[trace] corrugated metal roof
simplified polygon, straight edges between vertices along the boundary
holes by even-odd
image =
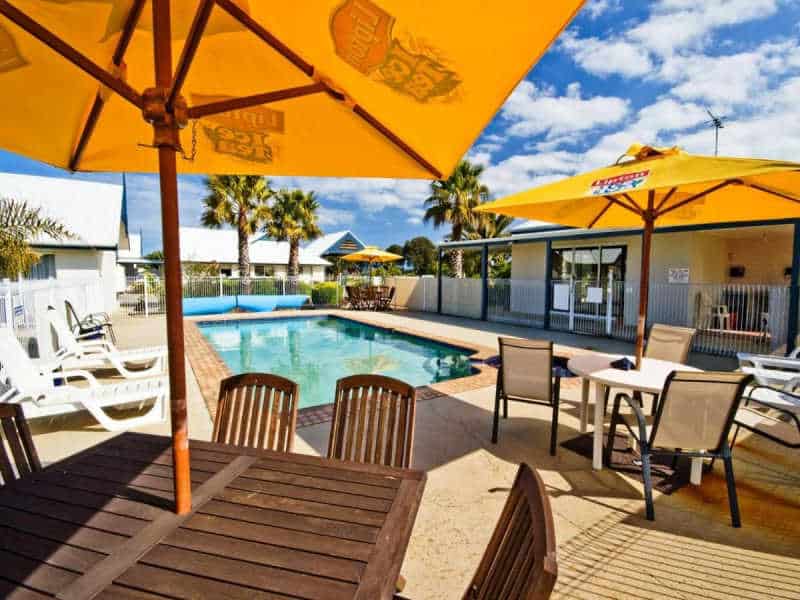
[[[0,173],[0,197],[26,201],[31,206],[40,208],[43,215],[56,219],[78,237],[74,239],[57,240],[47,237],[38,238],[30,241],[34,245],[61,246],[66,247],[96,247],[117,248],[120,238],[122,194],[122,185],[62,178],[34,176],[8,173]]]
[[[213,262],[234,264],[238,262],[238,236],[236,231],[232,229],[221,229],[217,230],[204,228],[180,227],[181,260],[185,262],[193,262],[208,263]],[[288,263],[289,251],[289,243],[268,240],[260,233],[250,237],[250,263],[255,264],[284,265]],[[300,248],[300,264],[326,266],[330,264],[315,254],[311,253],[305,248]]]

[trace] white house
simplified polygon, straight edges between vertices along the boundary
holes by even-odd
[[[25,276],[29,279],[86,280],[100,277],[103,282],[103,300],[104,310],[111,312],[115,306],[116,263],[118,249],[128,249],[128,237],[122,218],[123,186],[115,184],[101,183],[72,179],[0,173],[0,197],[26,201],[30,207],[40,207],[43,215],[56,219],[76,236],[71,239],[56,240],[46,237],[31,240],[32,248],[41,255],[40,262]]]
[[[205,228],[180,227],[181,263],[208,265],[215,263],[219,266],[221,274],[225,276],[238,277],[238,233],[232,229],[221,229],[217,230]],[[250,277],[285,277],[289,258],[289,243],[269,240],[262,234],[252,235],[249,241],[249,251],[251,267]],[[325,278],[325,270],[329,263],[318,255],[310,252],[301,246],[299,254],[301,278],[322,282]]]

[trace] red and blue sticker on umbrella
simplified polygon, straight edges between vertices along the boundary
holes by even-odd
[[[645,170],[596,180],[591,184],[590,195],[595,196],[603,196],[616,194],[628,191],[635,190],[643,185],[649,176],[650,170]]]

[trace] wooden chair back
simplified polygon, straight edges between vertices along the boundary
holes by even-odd
[[[464,596],[464,600],[543,600],[549,598],[557,578],[556,542],[552,513],[544,484],[538,474],[524,462],[519,468],[515,481],[491,539],[473,579]]]
[[[414,387],[395,379],[378,375],[355,375],[340,379],[337,383],[333,417],[328,448],[328,457],[365,463],[407,468],[411,467],[415,417],[416,391]]]
[[[276,375],[260,373],[245,373],[221,380],[218,404],[212,437],[212,441],[253,448],[289,452],[293,451],[299,396],[298,385],[290,380]]]
[[[0,486],[8,484],[14,480],[23,478],[42,469],[22,408],[19,404],[1,404],[0,409]]]

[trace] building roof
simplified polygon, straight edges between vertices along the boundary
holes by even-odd
[[[75,235],[74,239],[55,240],[46,236],[29,241],[34,245],[80,248],[92,247],[118,248],[121,232],[122,186],[115,184],[93,182],[75,179],[36,176],[6,173],[0,173],[0,197],[26,201],[29,206],[40,208],[42,215],[58,220]]]
[[[568,227],[543,221],[533,220],[524,220],[510,229],[510,233],[513,235],[525,233],[530,233],[548,231],[554,231],[564,229],[568,229]]]
[[[363,250],[366,246],[362,241],[349,230],[345,230],[325,235],[307,244],[304,249],[307,253],[319,256],[340,256]]]
[[[237,232],[232,229],[222,229],[216,230],[204,228],[180,227],[180,233],[181,261],[186,262],[234,264],[238,262],[238,239]],[[289,251],[289,243],[272,241],[264,238],[263,234],[257,234],[250,237],[250,264],[284,265],[288,263]],[[302,247],[299,254],[300,265],[309,265],[328,266],[329,263],[316,254],[310,253]]]
[[[118,248],[118,258],[138,258],[142,256],[141,234],[137,233],[128,233],[128,242],[129,248]]]

